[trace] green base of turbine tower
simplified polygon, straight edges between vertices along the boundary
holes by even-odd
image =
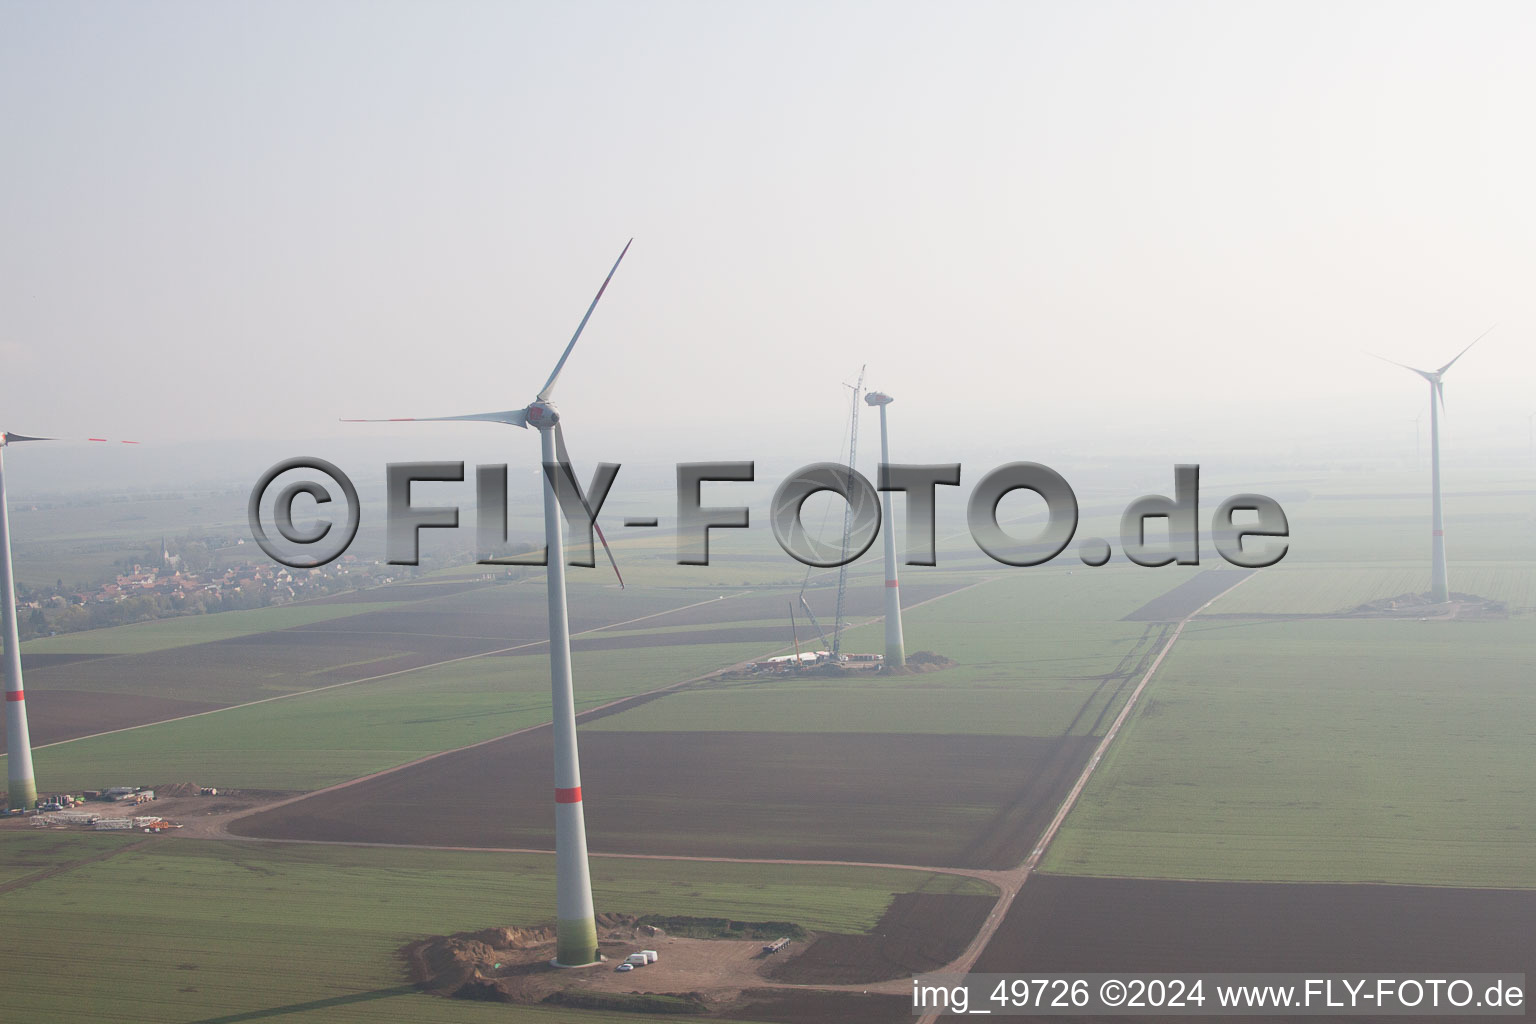
[[[11,780],[9,784],[8,797],[8,805],[12,810],[25,809],[31,809],[37,805],[37,797],[35,780],[30,778],[21,780]]]
[[[595,920],[591,918],[573,920],[557,920],[557,941],[555,962],[560,966],[567,967],[585,966],[597,962],[599,958]]]

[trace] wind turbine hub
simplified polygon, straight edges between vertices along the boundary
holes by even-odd
[[[527,425],[541,430],[552,429],[559,421],[560,415],[557,409],[553,404],[546,401],[535,401],[526,408]]]

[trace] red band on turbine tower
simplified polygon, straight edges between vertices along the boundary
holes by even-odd
[[[1434,530],[1433,535],[1437,537],[1444,537],[1444,530]]]
[[[6,694],[7,701],[20,702],[24,700],[24,691],[20,689],[13,691],[8,691]]]
[[[886,580],[884,585],[888,588],[896,588],[899,586],[899,582],[896,580]]]
[[[562,804],[579,803],[582,799],[580,786],[570,788],[555,788],[555,799],[557,804]]]

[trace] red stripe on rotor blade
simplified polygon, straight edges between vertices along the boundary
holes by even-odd
[[[1444,530],[1434,530],[1433,535],[1437,537],[1444,537]]]
[[[6,694],[7,701],[20,702],[24,700],[24,691],[20,689],[13,691],[8,691]]]
[[[563,804],[578,803],[582,801],[581,790],[581,786],[570,788],[555,788],[555,799],[557,804]]]
[[[899,582],[896,580],[887,580],[884,585],[888,588],[896,588],[899,586]]]

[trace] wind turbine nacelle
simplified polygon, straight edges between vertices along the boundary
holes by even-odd
[[[881,392],[870,392],[865,395],[865,402],[872,406],[883,406],[891,403],[895,400],[890,396]]]
[[[535,401],[526,408],[527,425],[537,429],[549,429],[559,422],[560,416],[556,407],[550,403],[542,401]]]

